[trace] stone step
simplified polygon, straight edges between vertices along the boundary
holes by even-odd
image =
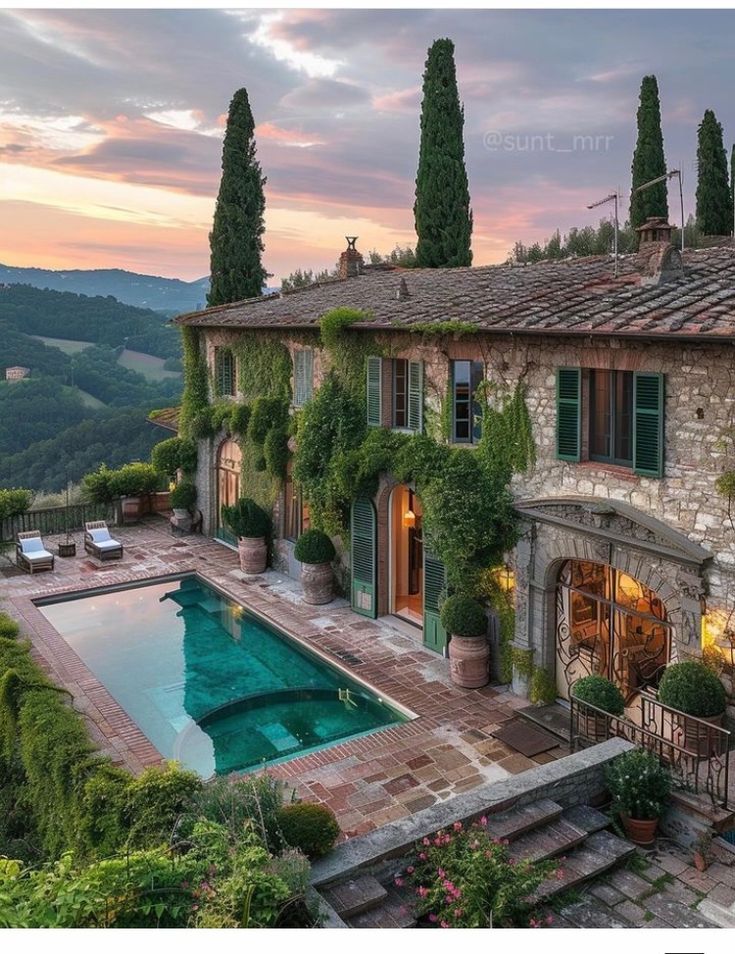
[[[507,840],[511,842],[530,831],[541,827],[560,818],[563,810],[560,805],[549,799],[541,799],[531,804],[517,807],[502,813],[488,816],[487,831],[491,836],[500,840]]]
[[[629,928],[634,926],[628,921],[615,915],[614,911],[595,899],[585,898],[580,901],[562,909],[561,915],[570,927],[587,928]]]
[[[583,845],[574,849],[561,866],[561,875],[552,877],[543,882],[532,896],[534,900],[546,900],[608,870],[631,855],[635,850],[633,845],[606,831],[599,831],[589,836]]]
[[[416,921],[413,899],[406,891],[399,891],[393,887],[389,886],[384,900],[376,906],[350,918],[348,922],[350,928],[393,929],[398,928],[403,929],[415,927]]]
[[[608,815],[589,806],[583,805],[579,805],[564,810],[562,818],[571,824],[589,834],[605,829],[611,824],[611,820]]]
[[[539,861],[565,854],[581,844],[587,836],[587,832],[571,824],[562,817],[538,829],[528,832],[514,840],[509,849],[509,855],[515,860],[523,860]]]
[[[561,742],[570,743],[570,718],[569,709],[557,703],[540,706],[533,705],[516,710],[516,715],[537,726],[544,729],[559,738]]]
[[[387,898],[388,894],[385,888],[371,875],[363,875],[325,888],[321,892],[327,902],[337,913],[344,920],[350,919],[379,905]]]

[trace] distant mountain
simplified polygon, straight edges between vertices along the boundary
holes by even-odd
[[[208,277],[190,282],[135,273],[119,269],[67,270],[13,267],[0,264],[0,283],[19,284],[28,284],[37,288],[71,292],[92,296],[112,296],[122,303],[175,314],[195,310],[205,306],[209,283]]]

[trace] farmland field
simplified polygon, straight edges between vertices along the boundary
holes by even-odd
[[[164,370],[163,365],[165,360],[155,356],[125,349],[120,355],[119,364],[144,376],[151,381],[159,381],[168,378],[177,378],[181,376],[180,372]]]
[[[93,346],[93,342],[70,339],[64,339],[46,336],[34,335],[33,337],[41,341],[48,346],[57,348],[66,354],[73,355]]]

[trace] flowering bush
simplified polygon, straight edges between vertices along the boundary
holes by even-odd
[[[636,820],[651,820],[661,816],[667,804],[671,788],[671,775],[667,768],[651,753],[638,749],[634,749],[619,756],[606,770],[607,785],[613,799],[613,807],[616,812]]]
[[[557,861],[535,862],[525,860],[517,861],[510,855],[507,842],[494,839],[486,829],[488,819],[484,818],[468,827],[456,821],[452,828],[438,832],[432,837],[426,837],[416,846],[417,854],[415,861],[405,871],[415,891],[418,915],[443,928],[538,927],[550,922],[536,915],[531,895],[542,882],[560,872]],[[402,878],[396,878],[398,888],[404,883]]]

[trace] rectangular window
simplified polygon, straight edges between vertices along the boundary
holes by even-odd
[[[304,502],[302,493],[299,487],[294,483],[292,475],[292,463],[289,459],[284,484],[284,538],[291,541],[296,541],[301,534],[309,527],[309,515],[308,508]]]
[[[590,373],[590,402],[589,459],[631,467],[633,462],[633,371],[612,371],[593,369]]]
[[[294,374],[293,407],[301,407],[311,400],[313,392],[313,351],[309,349],[296,351],[293,356]]]
[[[476,443],[481,437],[481,409],[476,397],[477,390],[484,377],[484,366],[482,362],[466,360],[454,360],[452,366],[452,443]]]
[[[408,361],[404,359],[394,359],[393,364],[393,427],[400,428],[406,428],[408,424]]]
[[[230,349],[226,348],[215,348],[215,384],[218,395],[223,396],[234,396],[236,392],[235,385],[236,378],[235,373],[235,359]]]

